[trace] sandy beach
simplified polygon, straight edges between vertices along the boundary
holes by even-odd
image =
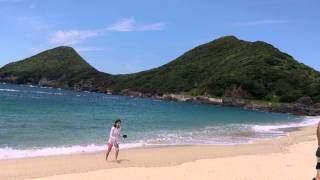
[[[121,150],[119,158],[119,163],[113,161],[113,152],[108,162],[104,160],[104,152],[100,152],[87,154],[66,155],[20,159],[0,160],[0,180],[13,179],[44,179],[46,180],[77,179],[183,179],[268,179],[282,180],[286,179],[295,180],[311,179],[315,173],[314,167],[316,159],[314,155],[317,145],[315,134],[315,126],[298,129],[291,129],[288,136],[275,139],[256,142],[252,144],[232,145],[177,146],[156,148],[145,148]]]

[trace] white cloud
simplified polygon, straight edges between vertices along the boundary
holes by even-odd
[[[113,24],[112,24],[106,28],[102,29],[90,30],[76,30],[62,31],[60,30],[55,32],[50,35],[49,40],[49,44],[60,45],[71,45],[78,44],[86,40],[86,39],[101,35],[107,32],[123,32],[144,31],[157,31],[161,30],[165,27],[165,23],[160,22],[156,23],[146,24],[138,24],[133,16],[128,18],[124,18]],[[83,49],[83,51],[89,51],[88,49],[86,50]]]
[[[274,25],[285,24],[290,23],[293,21],[285,20],[260,20],[258,21],[254,21],[242,22],[234,23],[231,25],[238,26],[250,26],[265,25]]]
[[[49,43],[52,44],[70,45],[77,44],[89,38],[97,36],[99,34],[95,31],[87,31],[75,30],[71,30],[69,31],[57,31],[52,34],[51,35],[49,38]]]
[[[129,18],[122,19],[119,21],[113,24],[106,28],[107,31],[113,31],[124,32],[128,32],[133,31],[135,23],[136,23],[134,18],[133,17],[129,17]]]
[[[125,32],[140,31],[156,31],[164,29],[165,25],[166,24],[162,22],[147,24],[139,24],[136,22],[134,17],[128,17],[130,18],[126,18],[122,19],[115,23],[111,25],[106,28],[107,31]]]
[[[106,51],[110,50],[110,48],[96,47],[75,47],[75,49],[79,52],[89,52],[102,51]]]

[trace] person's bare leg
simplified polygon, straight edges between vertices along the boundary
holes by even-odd
[[[115,159],[118,163],[118,159],[119,149],[117,149],[115,155]]]
[[[106,153],[106,161],[108,158],[109,154],[111,150],[111,148],[108,148],[107,152]]]
[[[320,180],[320,171],[319,170],[317,171],[316,180]]]

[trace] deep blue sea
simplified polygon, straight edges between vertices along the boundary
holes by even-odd
[[[248,110],[239,108],[177,102],[172,102],[95,93],[87,92],[77,92],[59,89],[22,85],[0,84],[0,159],[76,153],[104,150],[109,131],[115,119],[120,118],[122,122],[122,134],[127,134],[128,138],[121,141],[120,148],[126,148],[171,145],[200,144],[231,144],[248,143],[260,139],[272,138],[287,135],[280,128],[305,126],[316,122],[317,118],[302,117],[285,114],[270,113]]]

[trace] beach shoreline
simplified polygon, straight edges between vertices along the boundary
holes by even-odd
[[[291,132],[300,130],[305,127],[314,125],[319,121],[320,117],[308,117],[306,116],[303,121],[284,124],[266,125],[250,125],[250,127],[253,131],[253,132],[262,134],[265,133],[269,134],[266,136],[248,138],[246,141],[234,139],[229,142],[227,141],[223,142],[205,143],[207,142],[199,143],[190,143],[182,144],[184,143],[166,144],[153,144],[140,142],[138,143],[120,143],[120,149],[124,150],[135,149],[162,148],[179,147],[202,146],[229,146],[249,144],[253,144],[257,142],[262,141],[270,140],[280,138],[287,135]],[[92,154],[102,152],[106,150],[106,145],[100,144],[89,144],[87,145],[82,145],[60,146],[51,146],[40,148],[14,149],[9,147],[0,149],[0,160],[21,159],[35,158],[44,157],[69,155],[73,155]],[[234,138],[246,138],[242,134]]]
[[[117,163],[112,160],[114,154],[112,153],[108,162],[105,161],[104,152],[99,152],[78,154],[37,157],[18,159],[14,159],[0,160],[0,179],[16,179],[39,178],[51,178],[58,177],[59,180],[64,178],[69,179],[72,173],[72,179],[76,179],[94,174],[98,171],[103,174],[120,170],[127,171],[131,168],[145,169],[147,175],[150,168],[156,171],[161,171],[161,168],[180,168],[186,164],[193,166],[198,162],[207,161],[206,163],[216,162],[217,159],[223,162],[235,158],[247,157],[248,158],[262,158],[265,156],[271,156],[270,159],[274,156],[281,155],[286,156],[292,151],[296,153],[293,149],[297,146],[308,149],[305,153],[309,154],[305,163],[309,163],[310,173],[314,171],[313,167],[315,162],[314,152],[316,148],[315,125],[307,127],[288,129],[288,136],[267,140],[258,141],[250,144],[228,145],[197,145],[175,146],[125,149],[121,150],[119,158],[120,163]],[[228,165],[223,163],[217,164],[217,168],[227,169]],[[100,176],[96,179],[103,179],[104,175]],[[264,165],[271,168],[272,164],[268,164]],[[149,176],[157,179],[159,176]]]

